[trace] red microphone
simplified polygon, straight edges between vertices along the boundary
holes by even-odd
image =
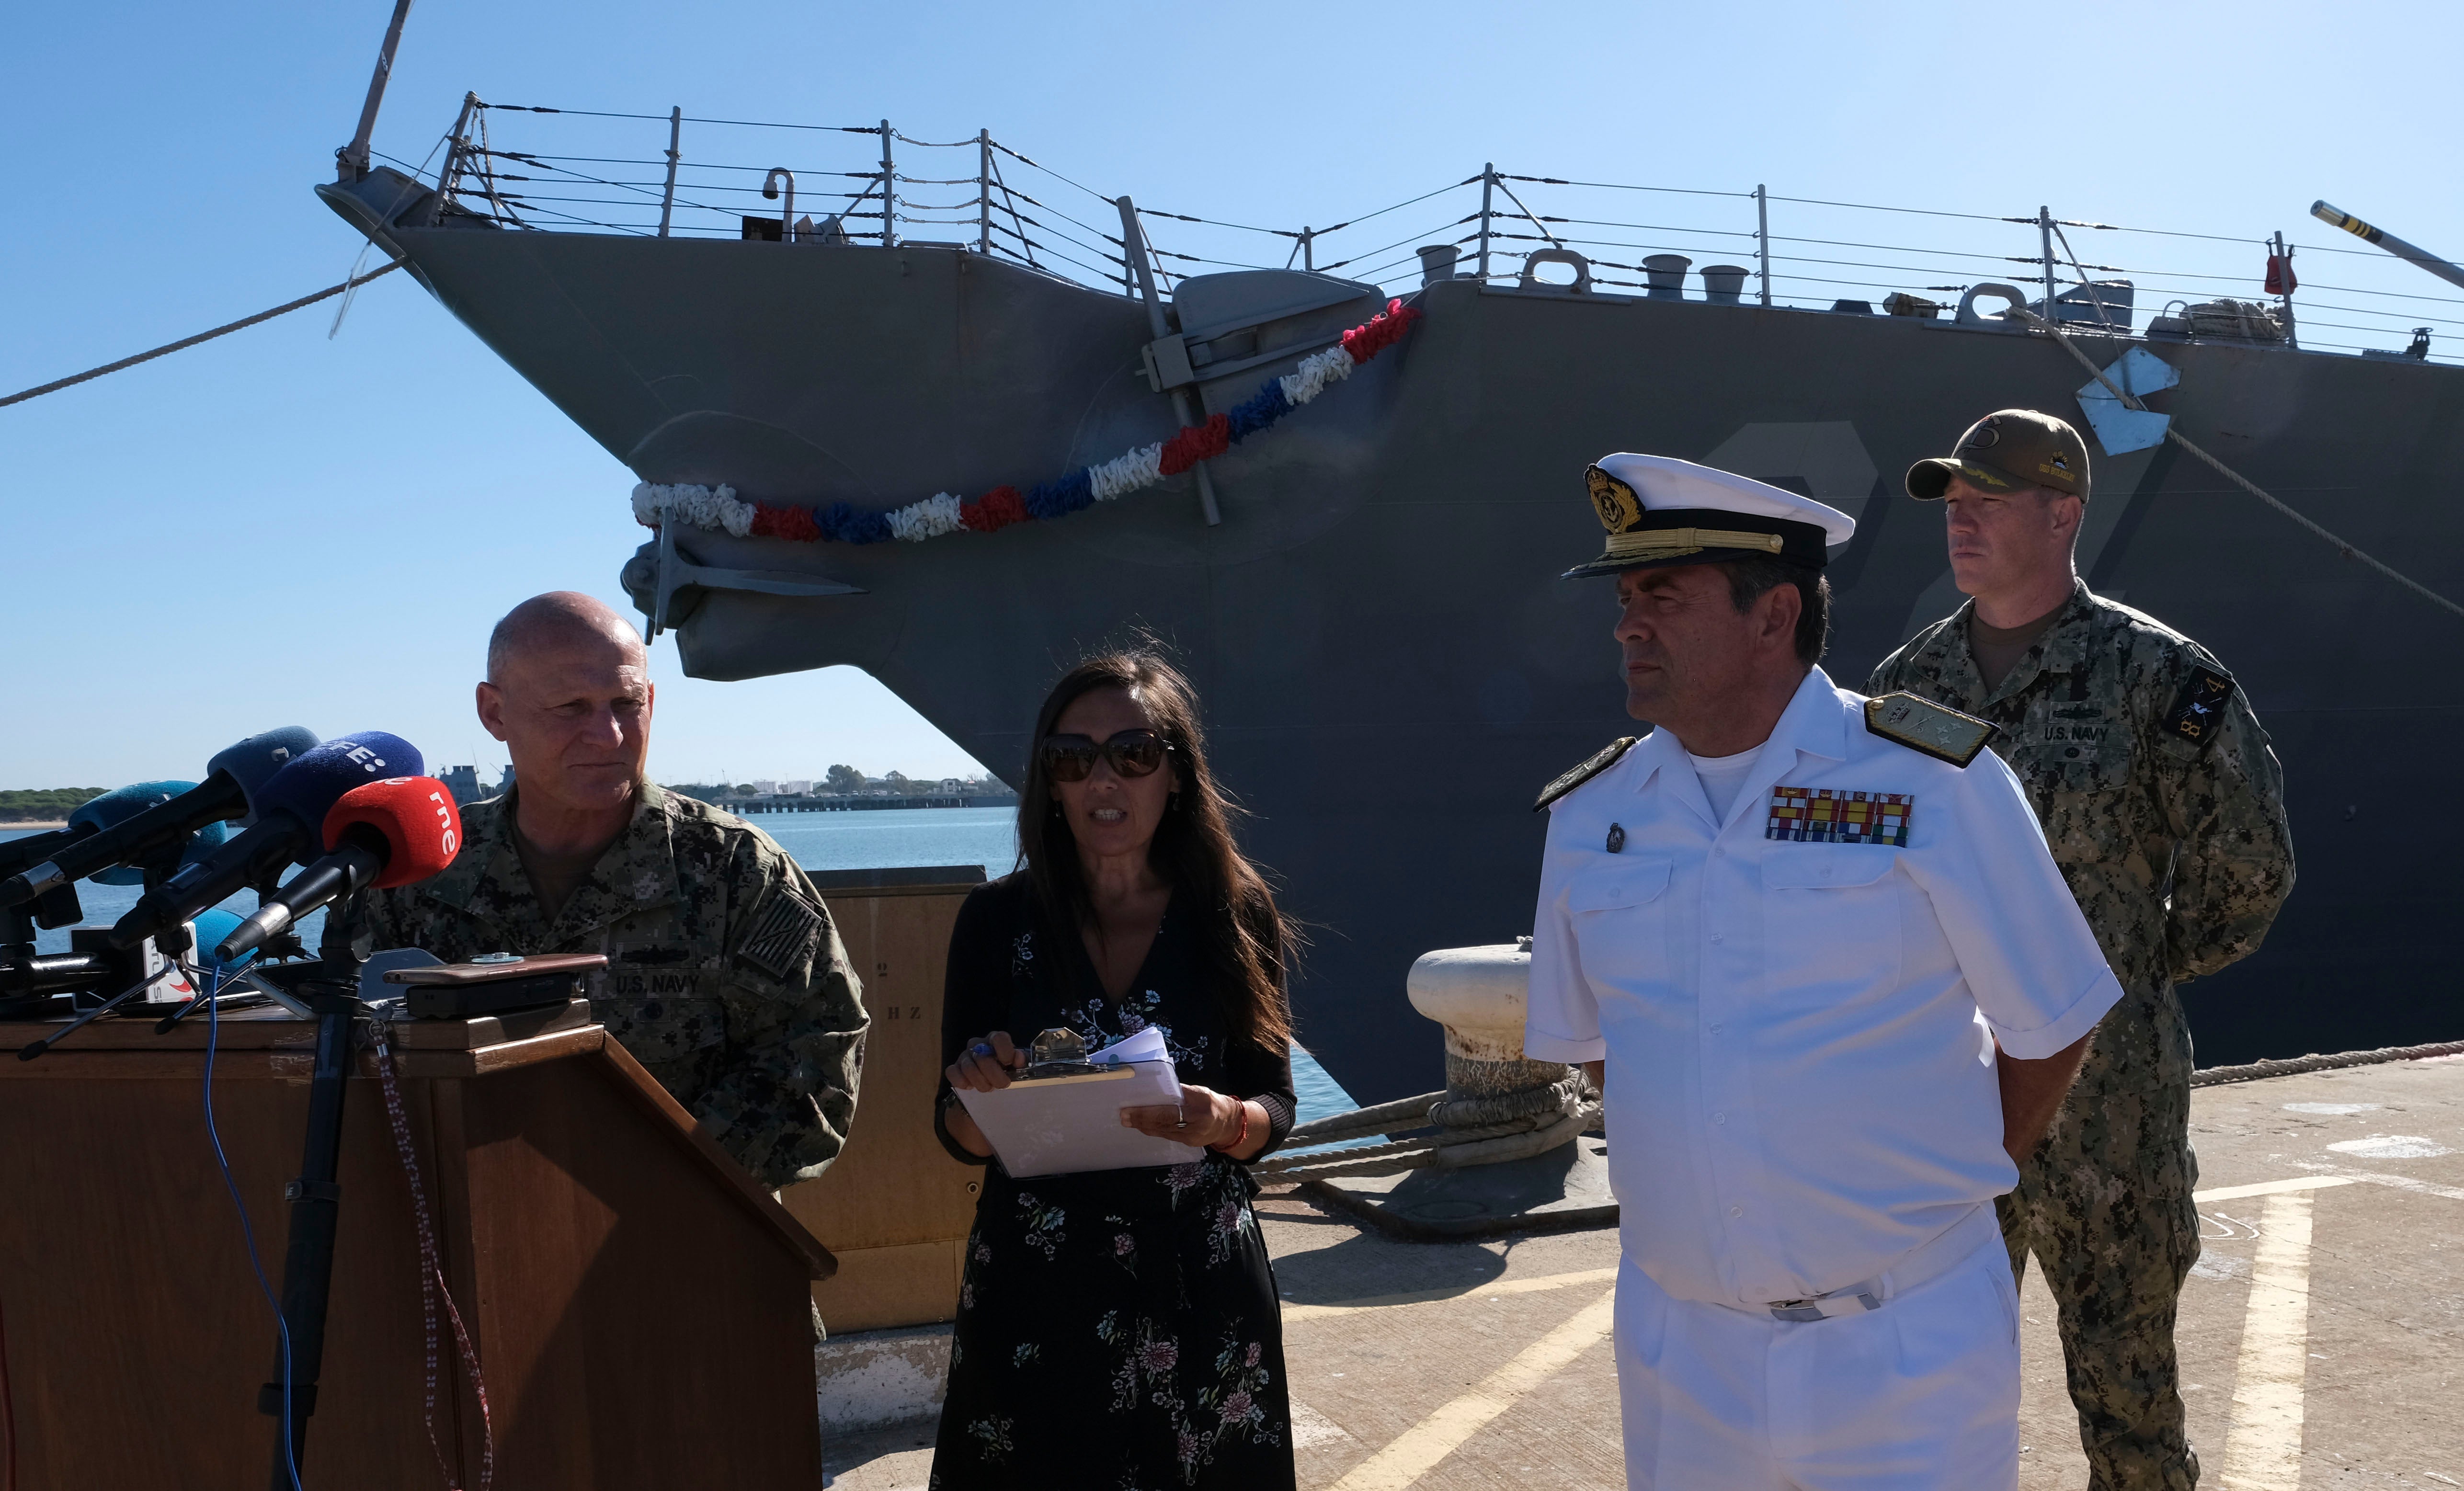
[[[285,932],[311,911],[364,888],[405,886],[430,878],[451,864],[461,842],[461,825],[453,800],[443,782],[425,777],[406,777],[368,782],[342,795],[326,814],[321,834],[329,851],[276,892],[216,947],[216,955],[229,962]]]
[[[457,852],[462,832],[456,805],[446,784],[428,777],[405,777],[367,783],[343,795],[327,814],[321,830],[329,851],[341,851],[353,842],[373,848],[383,843],[385,859],[369,888],[390,888],[429,879],[450,866]]]

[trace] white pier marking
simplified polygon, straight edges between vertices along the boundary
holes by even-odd
[[[2320,1174],[2195,1192],[2193,1201],[2199,1204],[2216,1201],[2308,1191],[2354,1183],[2353,1176]]]
[[[2312,1198],[2308,1191],[2284,1191],[2270,1195],[2259,1223],[2221,1480],[2226,1491],[2299,1491],[2301,1468]]]
[[[1335,1482],[1330,1491],[1400,1491],[1412,1485],[1476,1434],[1612,1331],[1615,1292],[1613,1287],[1572,1318],[1527,1348],[1471,1390],[1439,1408]]]
[[[2408,1176],[2380,1173],[2370,1173],[2320,1162],[2295,1162],[2301,1168],[2320,1173],[2323,1176],[2332,1176],[2422,1194],[2433,1195],[2451,1199],[2464,1200],[2464,1188],[2440,1185]]]
[[[1500,1280],[1469,1288],[1444,1288],[1364,1297],[1341,1304],[1318,1305],[1283,1304],[1281,1317],[1286,1324],[1354,1313],[1359,1311],[1428,1303],[1467,1300],[1542,1291],[1589,1283],[1613,1283],[1618,1270],[1613,1266],[1533,1277]]]

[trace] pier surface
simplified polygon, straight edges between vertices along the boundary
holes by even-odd
[[[2192,1101],[2205,1251],[2185,1290],[2178,1338],[2189,1428],[2207,1486],[2274,1490],[2464,1486],[2464,1056],[2204,1086]],[[1613,1230],[1445,1245],[1395,1242],[1320,1212],[1292,1194],[1268,1194],[1258,1204],[1284,1297],[1300,1485],[1335,1491],[1527,1491],[1533,1486],[1611,1490],[1624,1486],[1608,1311],[1617,1250]],[[2080,1491],[2089,1481],[2064,1384],[2053,1303],[2032,1268],[2023,1291],[2023,1491]],[[839,1491],[908,1491],[927,1485],[932,1424],[833,1441],[827,1454]]]

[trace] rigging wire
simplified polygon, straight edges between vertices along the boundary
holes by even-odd
[[[1,408],[96,379],[246,328],[349,291],[401,268],[403,261],[395,260],[374,271],[276,307],[128,358],[0,398]]]

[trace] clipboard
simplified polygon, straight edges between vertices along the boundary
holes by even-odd
[[[1199,1161],[1204,1149],[1157,1138],[1122,1125],[1117,1112],[1124,1107],[1178,1104],[1181,1092],[1174,1063],[1167,1060],[1123,1063],[1101,1071],[1020,1080],[996,1092],[958,1089],[957,1096],[1011,1176],[1023,1178],[1123,1169],[1177,1166]]]

